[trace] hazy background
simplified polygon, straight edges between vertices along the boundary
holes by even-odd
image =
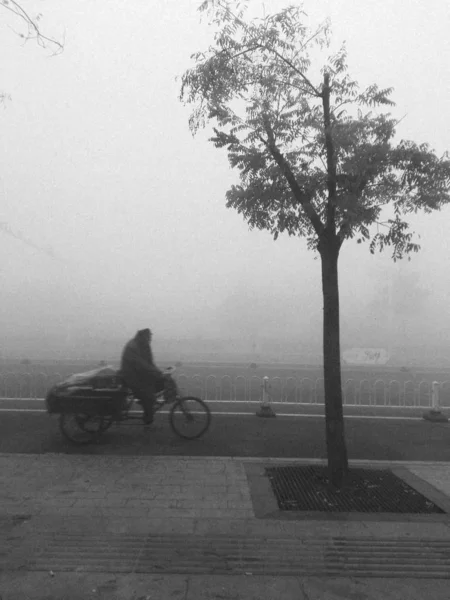
[[[0,350],[4,356],[114,356],[136,329],[149,325],[155,332],[155,352],[201,351],[205,354],[246,353],[278,355],[306,350],[320,351],[322,306],[319,261],[307,250],[304,240],[283,236],[275,243],[267,232],[250,231],[238,213],[225,208],[225,192],[238,176],[229,169],[226,154],[207,142],[209,129],[193,139],[188,128],[189,110],[178,102],[179,76],[191,65],[190,54],[207,46],[214,32],[199,20],[198,3],[187,0],[71,0],[21,0],[30,14],[43,13],[42,31],[66,42],[63,54],[54,57],[31,41],[24,46],[14,31],[24,31],[20,22],[0,7],[0,90],[12,96],[0,113],[0,220],[31,244],[0,231]],[[404,118],[398,128],[398,137],[428,142],[440,154],[450,147],[449,107],[450,83],[450,10],[448,0],[365,0],[305,1],[311,25],[331,16],[335,42],[347,41],[351,73],[363,86],[376,81],[381,87],[394,86],[395,115]],[[370,256],[367,246],[346,242],[340,259],[342,346],[416,347],[421,345],[447,347],[450,330],[448,299],[449,212],[448,208],[437,215],[412,218],[423,248],[409,263],[391,264],[389,254]],[[288,1],[265,1],[266,13],[285,7]],[[254,1],[251,10],[260,12],[263,3]],[[54,259],[45,251],[51,246]]]

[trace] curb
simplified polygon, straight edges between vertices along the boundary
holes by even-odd
[[[106,459],[112,462],[119,457],[121,461],[152,460],[160,461],[164,460],[175,461],[173,460],[199,462],[205,461],[228,462],[259,462],[264,463],[268,462],[273,463],[277,462],[282,463],[294,462],[300,464],[327,464],[327,458],[296,458],[236,456],[196,456],[174,455],[141,455],[137,456],[131,455],[96,455],[78,454],[44,453],[39,454],[33,453],[0,453],[0,458],[13,457],[35,457],[63,458],[68,461],[73,457],[82,457],[85,461],[88,457],[94,459]],[[450,461],[411,461],[391,460],[349,459],[349,465],[412,466],[425,466],[450,468]]]

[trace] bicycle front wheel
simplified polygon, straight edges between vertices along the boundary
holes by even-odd
[[[169,418],[171,427],[176,434],[181,437],[187,439],[196,439],[203,435],[209,427],[211,419],[211,414],[209,409],[205,402],[195,397],[188,396],[178,399],[172,407],[170,413]]]

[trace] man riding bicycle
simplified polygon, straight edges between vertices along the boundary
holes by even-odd
[[[150,345],[152,337],[152,332],[147,328],[138,331],[134,337],[125,346],[122,353],[120,372],[126,386],[130,388],[136,398],[140,400],[144,411],[143,419],[145,424],[150,424],[153,422],[154,410],[156,399],[156,393],[164,390],[167,380],[167,376],[154,364],[152,351]]]

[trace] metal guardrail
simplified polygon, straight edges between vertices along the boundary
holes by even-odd
[[[422,381],[416,382],[409,380],[402,383],[395,379],[387,381],[379,379],[373,382],[366,379],[358,381],[349,378],[343,382],[343,395],[344,405],[426,408],[431,407],[431,396],[432,384],[428,381]],[[191,378],[185,375],[180,375],[177,379],[184,391],[206,398],[209,402],[224,401],[260,402],[263,383],[263,377],[254,376],[247,378],[239,377],[209,375],[204,378]],[[295,404],[324,404],[324,382],[322,378],[271,377],[269,381],[269,391],[271,402]],[[441,406],[450,406],[450,381],[440,382],[441,394]]]
[[[373,381],[348,379],[343,382],[343,393],[344,405],[431,408],[432,384],[428,381],[416,382],[409,380],[402,383],[395,379],[387,381],[380,379]],[[260,402],[263,382],[263,377],[254,375],[250,377],[225,375],[219,376],[212,374],[205,376],[195,375],[189,376],[181,373],[177,375],[177,381],[185,393],[193,394],[212,402],[224,401],[231,402]],[[270,377],[268,386],[271,402],[299,404],[324,404],[324,383],[322,378]],[[48,375],[44,373],[8,373],[0,373],[0,399],[37,399],[44,398],[49,388],[66,378],[58,373]],[[440,402],[442,407],[450,407],[450,381],[440,382]]]

